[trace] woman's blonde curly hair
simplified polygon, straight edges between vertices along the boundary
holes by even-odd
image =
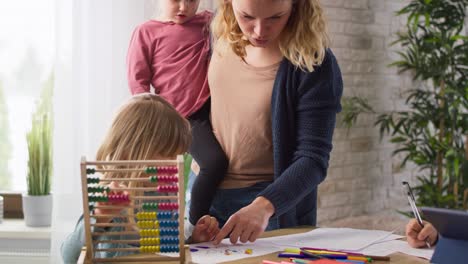
[[[326,50],[329,46],[329,37],[322,7],[319,0],[289,0],[293,2],[291,14],[289,19],[279,38],[279,46],[283,56],[287,59],[294,65],[303,70],[313,71],[315,66],[320,65],[324,59]],[[246,55],[245,47],[251,44],[244,36],[236,20],[232,6],[230,1],[223,0],[219,0],[217,13],[213,20],[211,26],[215,42],[221,40],[229,44],[235,54],[244,59]]]

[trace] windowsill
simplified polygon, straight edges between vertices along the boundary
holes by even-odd
[[[0,224],[0,239],[41,239],[50,240],[51,234],[50,227],[27,227],[23,219],[4,219]]]
[[[39,264],[46,264],[50,262],[50,251],[51,239],[50,241],[51,234],[50,227],[45,227],[37,228],[27,227],[23,219],[3,219],[3,221],[0,225],[0,263],[9,263],[28,264],[32,263]]]

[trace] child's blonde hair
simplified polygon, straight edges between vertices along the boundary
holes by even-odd
[[[320,65],[324,59],[326,50],[329,46],[329,39],[323,11],[319,0],[288,0],[293,3],[291,14],[289,19],[279,38],[279,46],[283,56],[287,59],[294,65],[304,70],[313,71],[315,66]],[[234,53],[243,59],[246,55],[245,47],[250,44],[245,38],[235,18],[231,2],[224,0],[218,0],[219,6],[218,11],[212,22],[212,30],[215,41],[220,40],[229,43]]]
[[[96,159],[104,161],[129,160],[175,159],[176,155],[181,154],[187,151],[191,142],[190,123],[180,115],[169,103],[159,96],[152,94],[143,94],[134,96],[129,102],[122,106],[115,117],[110,128],[107,133],[103,142],[97,152]],[[104,175],[105,179],[120,178],[139,178],[144,172],[120,173],[113,172]],[[135,224],[134,209],[126,209],[128,223]],[[120,183],[130,188],[141,187],[142,183],[130,181],[127,183]],[[129,191],[130,195],[140,195],[142,192]],[[134,228],[126,228],[126,230],[131,230]]]
[[[157,156],[162,157],[174,157],[187,151],[191,141],[190,126],[187,120],[182,117],[169,103],[159,96],[152,94],[143,94],[134,96],[129,102],[122,106],[115,117],[110,128],[105,137],[104,141],[97,152],[96,159],[105,161],[122,160],[144,160],[153,159]]]

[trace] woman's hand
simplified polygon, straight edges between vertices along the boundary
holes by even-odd
[[[208,215],[204,215],[204,216],[200,218],[196,224],[192,234],[192,241],[195,243],[204,242],[212,240],[218,233],[220,231],[219,226],[219,224],[216,218]]]
[[[250,205],[242,208],[231,216],[214,239],[214,244],[217,245],[230,233],[230,242],[234,244],[239,240],[244,244],[248,241],[253,242],[263,233],[267,226],[269,219],[274,213],[274,207],[270,201],[265,198],[260,196],[255,199]]]
[[[100,208],[96,208],[94,211],[96,216],[97,215],[109,215],[109,217],[101,217],[97,218],[96,222],[99,223],[108,223],[113,219],[112,215],[119,215],[123,208],[110,209]],[[105,195],[128,195],[130,194],[126,191],[112,191],[113,189],[118,188],[126,188],[127,186],[120,184],[120,186],[117,182],[113,181],[108,184],[108,187],[112,190],[108,193],[105,193]],[[97,201],[96,206],[105,205],[129,205],[129,201],[124,201],[126,202],[98,202]]]
[[[410,246],[417,248],[426,247],[426,240],[432,246],[437,241],[438,233],[434,226],[430,222],[423,221],[424,227],[420,227],[422,226],[415,220],[417,219],[413,219],[406,225],[406,232],[407,240]]]

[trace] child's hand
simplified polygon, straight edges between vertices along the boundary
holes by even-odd
[[[215,217],[212,217],[208,215],[204,215],[204,216],[200,218],[196,224],[192,234],[192,239],[194,243],[204,242],[212,240],[217,234],[220,230],[218,224],[219,224]]]
[[[93,211],[95,211],[95,215],[108,215],[111,217],[101,217],[97,218],[97,223],[107,223],[111,221],[114,217],[111,216],[114,215],[119,215],[123,208],[112,209],[98,208],[97,208]],[[128,195],[130,194],[126,191],[112,191],[113,189],[118,188],[126,188],[126,186],[113,181],[109,183],[108,188],[109,186],[111,190],[109,193],[105,193],[105,195]],[[130,201],[125,201],[127,202],[98,202],[97,201],[96,206],[105,205],[128,205]]]
[[[423,221],[424,227],[420,226],[416,219],[412,219],[406,226],[406,232],[407,240],[410,246],[417,248],[426,247],[426,238],[430,245],[433,245],[437,241],[438,233],[437,231],[431,223]]]

